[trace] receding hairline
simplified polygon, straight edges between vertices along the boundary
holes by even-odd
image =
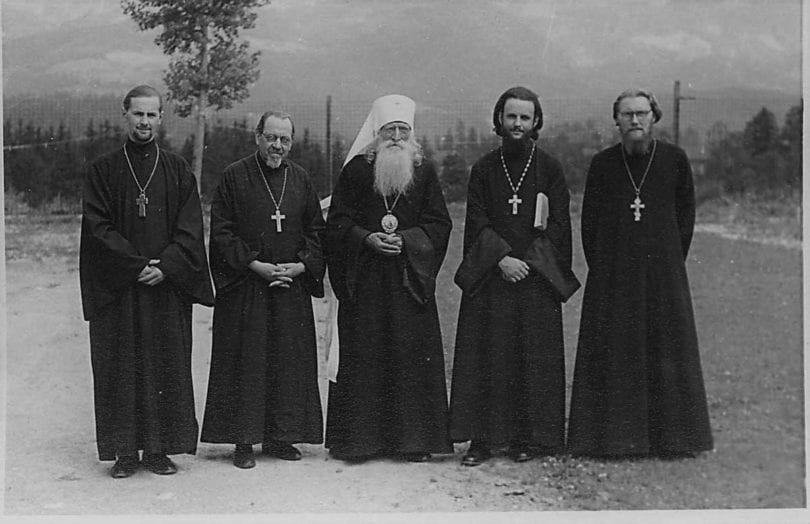
[[[140,85],[131,89],[124,97],[122,104],[124,111],[128,111],[131,105],[131,100],[135,98],[157,98],[159,105],[159,111],[163,112],[163,99],[159,91],[148,85]]]

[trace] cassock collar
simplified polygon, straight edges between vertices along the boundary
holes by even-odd
[[[144,143],[135,142],[131,138],[127,137],[126,147],[128,152],[132,154],[144,156],[153,152],[157,146],[154,138],[148,142]]]

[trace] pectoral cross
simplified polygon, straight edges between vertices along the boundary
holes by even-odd
[[[634,200],[633,204],[630,205],[630,208],[634,209],[634,221],[641,221],[641,209],[645,208],[645,205],[641,201],[639,196],[637,195]]]
[[[512,213],[513,215],[517,215],[518,211],[518,204],[522,203],[522,199],[518,198],[518,194],[513,194],[512,198],[507,201],[508,203],[512,205]]]
[[[149,201],[144,192],[141,192],[137,198],[136,203],[138,206],[138,215],[141,219],[146,217],[146,206]]]
[[[278,209],[277,207],[275,212],[270,218],[276,222],[276,230],[278,233],[282,232],[282,226],[281,221],[286,218],[286,215],[280,213],[279,207]]]

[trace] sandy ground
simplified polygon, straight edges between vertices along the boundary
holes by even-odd
[[[360,512],[348,521],[377,521],[370,512],[380,512],[391,518],[393,512],[403,512],[405,521],[428,521],[428,512],[466,512],[465,521],[480,512],[524,511],[565,509],[559,490],[539,482],[526,483],[526,475],[540,476],[549,464],[538,461],[519,466],[501,456],[478,468],[464,468],[458,464],[464,446],[458,446],[454,455],[436,456],[431,463],[416,464],[380,459],[356,466],[331,459],[321,446],[301,446],[305,459],[291,463],[262,456],[253,470],[240,470],[231,466],[231,446],[200,444],[197,456],[175,456],[179,474],[163,478],[144,471],[126,480],[112,480],[107,473],[111,463],[97,462],[93,421],[92,386],[87,327],[81,316],[76,257],[58,255],[37,260],[15,259],[7,261],[7,408],[4,504],[6,515],[268,514],[298,522],[297,513],[332,514],[329,522],[344,521],[334,513]],[[198,420],[202,420],[210,353],[212,309],[194,306],[194,371]],[[697,253],[712,253],[717,237],[699,232],[695,241]],[[566,305],[567,327],[578,321],[578,305]],[[799,513],[780,513],[780,522],[804,517]],[[696,300],[712,299],[696,289]],[[322,396],[327,387],[322,368]],[[529,516],[512,514],[509,521]],[[723,307],[719,304],[706,306],[709,310]],[[600,522],[600,518],[578,522]]]

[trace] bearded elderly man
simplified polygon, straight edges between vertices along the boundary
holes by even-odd
[[[653,127],[663,114],[652,92],[633,88],[620,94],[613,106],[613,118],[621,134],[621,142],[594,156],[587,177],[582,209],[582,243],[589,270],[584,294],[569,421],[568,450],[575,455],[608,456],[650,455],[667,457],[688,456],[713,447],[685,260],[690,247],[695,219],[694,186],[689,160],[681,148],[653,138]]]
[[[321,443],[323,434],[322,413],[317,376],[317,352],[311,296],[322,297],[324,266],[320,237],[325,226],[318,199],[310,177],[302,167],[287,159],[293,146],[294,124],[290,114],[270,110],[260,117],[255,133],[257,151],[226,168],[212,201],[210,247],[211,270],[217,291],[214,313],[211,369],[201,441],[236,444],[233,462],[237,468],[247,469],[256,466],[251,445],[262,442],[262,453],[286,460],[300,460],[301,454],[293,443]]]
[[[351,461],[363,460],[372,456],[395,455],[416,462],[430,460],[430,453],[450,453],[454,451],[447,432],[447,401],[442,342],[434,292],[436,276],[444,258],[452,225],[433,165],[424,159],[413,129],[415,103],[402,95],[390,95],[377,99],[351,150],[332,196],[325,243],[330,280],[339,302],[338,333],[340,356],[336,381],[330,384],[325,445],[334,457]]]

